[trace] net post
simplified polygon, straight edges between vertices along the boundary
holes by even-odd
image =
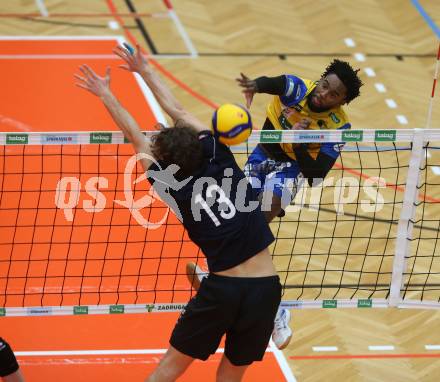
[[[401,288],[403,284],[403,276],[406,266],[406,259],[410,250],[410,239],[412,236],[413,224],[413,219],[415,212],[415,202],[418,197],[418,183],[421,163],[424,157],[424,152],[423,147],[425,134],[423,129],[414,129],[413,143],[407,176],[401,214],[398,222],[396,243],[392,274],[389,303],[390,307],[397,307],[401,301]]]

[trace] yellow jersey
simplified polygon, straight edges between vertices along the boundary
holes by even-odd
[[[316,86],[316,82],[291,75],[286,75],[286,88],[284,94],[280,96],[275,95],[267,107],[267,116],[275,129],[288,130],[292,129],[294,124],[305,118],[312,121],[308,129],[317,130],[349,129],[351,126],[346,115],[341,106],[322,112],[313,112],[309,107],[307,103],[307,97],[313,90]],[[316,143],[308,143],[308,152],[315,160],[320,150],[333,157],[339,155],[338,151],[333,150],[336,143],[328,143],[324,144]],[[280,143],[282,149],[291,159],[296,160],[296,158],[293,147],[298,144],[286,143]]]

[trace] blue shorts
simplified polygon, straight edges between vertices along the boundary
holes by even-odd
[[[265,152],[260,146],[256,146],[247,161],[244,170],[245,174],[253,188],[259,193],[266,191],[281,198],[282,209],[289,205],[294,197],[301,182],[302,176],[300,169],[297,162],[293,160],[284,162],[277,161],[268,157]]]

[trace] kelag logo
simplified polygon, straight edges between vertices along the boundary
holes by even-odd
[[[322,307],[325,308],[337,308],[337,300],[323,300]]]
[[[90,132],[90,143],[97,144],[108,144],[112,143],[112,133],[103,132],[103,133],[96,132],[92,132],[91,134]]]
[[[260,141],[263,143],[280,143],[282,140],[282,131],[266,131],[262,130],[260,133]]]
[[[112,314],[123,314],[125,309],[124,305],[111,305],[109,308],[109,313]]]
[[[372,308],[372,300],[370,299],[359,299],[357,305],[358,308]]]
[[[342,134],[342,140],[346,142],[353,141],[362,141],[363,139],[363,131],[361,130],[353,130],[349,131],[343,131]]]
[[[28,134],[7,134],[6,137],[6,144],[28,144]]]
[[[395,141],[396,139],[396,130],[376,130],[375,133],[375,141]]]
[[[73,314],[76,315],[87,315],[88,313],[88,306],[74,306],[73,310]]]

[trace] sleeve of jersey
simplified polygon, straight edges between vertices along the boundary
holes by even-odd
[[[321,144],[320,153],[322,153],[329,156],[334,159],[337,159],[339,155],[345,144],[344,142],[327,142],[329,143],[325,143]],[[350,123],[346,123],[346,124],[339,128],[337,129],[339,130],[343,130],[350,129],[351,126]]]
[[[305,83],[299,78],[293,75],[285,75],[285,87],[284,94],[280,96],[281,102],[286,106],[290,107],[296,105],[303,100],[307,92],[307,87]]]

